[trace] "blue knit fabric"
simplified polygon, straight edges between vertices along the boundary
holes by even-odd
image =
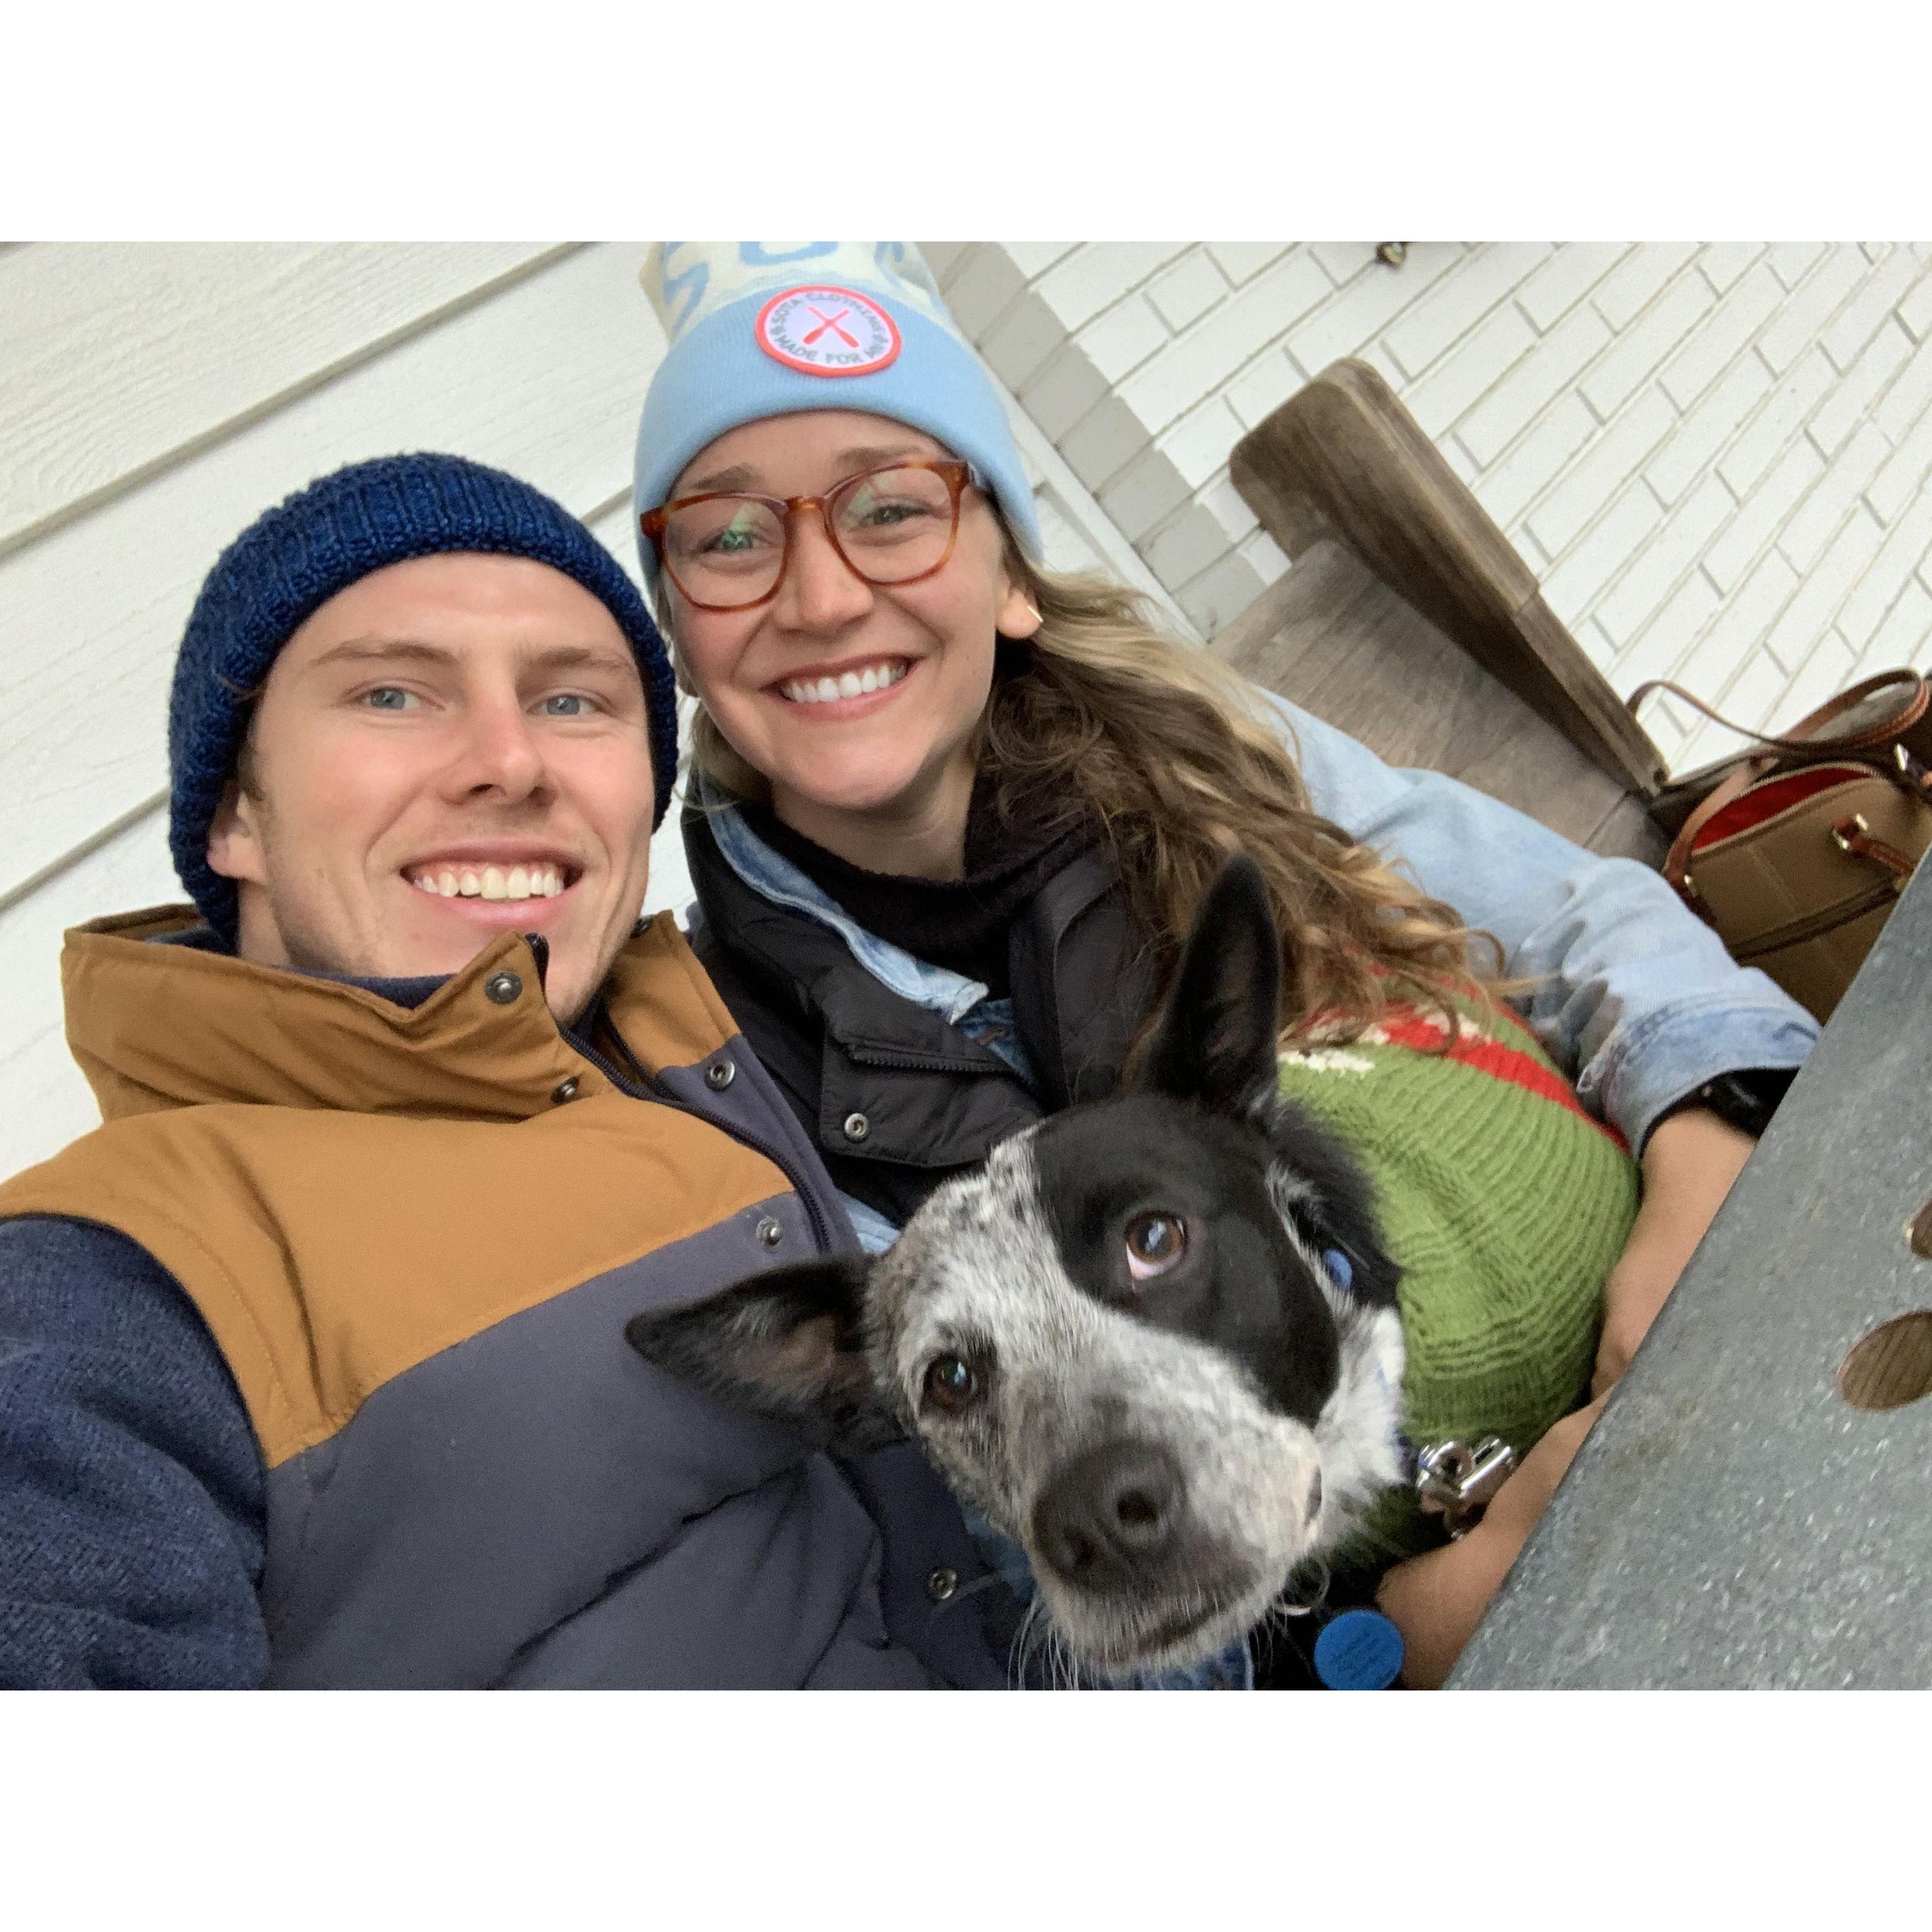
[[[266,1490],[260,1452],[238,1391],[201,1318],[172,1276],[128,1238],[100,1226],[46,1216],[0,1222],[0,1688],[251,1688],[264,1680],[269,1653],[256,1592],[263,1558]]]
[[[531,557],[569,575],[607,606],[637,656],[647,705],[656,795],[654,826],[666,811],[677,766],[677,716],[674,676],[663,641],[634,584],[583,524],[544,494],[502,472],[451,455],[425,453],[381,458],[350,465],[312,483],[260,518],[223,553],[204,583],[181,642],[170,704],[170,845],[178,875],[214,930],[232,940],[238,917],[236,886],[207,865],[206,838],[244,734],[249,704],[292,632],[328,598],[376,570],[410,558],[448,552],[478,552]]]
[[[885,418],[922,430],[974,466],[1024,549],[1036,557],[1042,550],[1035,500],[1002,403],[984,364],[950,316],[927,265],[910,244],[682,242],[657,244],[643,275],[670,343],[646,392],[637,446],[632,506],[639,516],[659,506],[692,458],[725,432],[751,422],[800,412],[848,410]],[[755,321],[774,291],[823,280],[851,286],[890,315],[902,345],[888,366],[859,376],[801,371],[776,359],[758,346]],[[652,544],[639,536],[640,557],[648,580],[655,578],[658,562]]]

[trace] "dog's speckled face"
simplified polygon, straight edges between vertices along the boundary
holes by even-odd
[[[982,1172],[935,1192],[867,1279],[864,1319],[876,1384],[960,1496],[1026,1549],[1052,1622],[1072,1652],[1106,1672],[1190,1662],[1212,1654],[1259,1621],[1300,1558],[1330,1546],[1380,1485],[1397,1479],[1394,1410],[1402,1358],[1396,1317],[1339,1290],[1311,1242],[1333,1248],[1346,1238],[1326,1222],[1330,1148],[1300,1121],[1276,1120],[1275,1135],[1162,1096],[1142,1096],[1075,1111],[994,1150]],[[1348,1230],[1369,1269],[1379,1259],[1370,1225]],[[1276,1142],[1292,1142],[1317,1172],[1282,1160]],[[1279,1211],[1277,1194],[1295,1196],[1301,1226]]]
[[[1400,1478],[1396,1428],[1402,1361],[1394,1266],[1382,1250],[1366,1181],[1331,1137],[1275,1097],[1274,1029],[1280,957],[1258,874],[1238,860],[1210,892],[1149,1055],[1143,1090],[1068,1112],[993,1149],[982,1168],[935,1190],[884,1256],[820,1262],[758,1276],[698,1306],[638,1318],[628,1332],[651,1359],[856,1446],[913,1432],[963,1499],[1027,1549],[1050,1618],[1070,1652],[1107,1673],[1190,1663],[1211,1655],[1261,1620],[1299,1560],[1333,1546],[1377,1492]]]

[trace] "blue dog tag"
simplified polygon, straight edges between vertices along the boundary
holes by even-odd
[[[1402,1636],[1391,1621],[1376,1611],[1358,1609],[1339,1614],[1323,1628],[1316,1642],[1313,1659],[1316,1673],[1325,1687],[1331,1690],[1382,1690],[1395,1684],[1405,1653]]]

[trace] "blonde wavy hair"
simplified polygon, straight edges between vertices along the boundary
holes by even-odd
[[[1034,567],[1008,538],[1005,566],[1042,614],[1040,630],[1028,640],[1003,639],[976,752],[979,771],[994,778],[1003,805],[1023,794],[1083,800],[1112,845],[1135,922],[1154,950],[1160,982],[1167,981],[1206,886],[1228,856],[1245,849],[1260,863],[1283,943],[1282,1037],[1350,1038],[1396,1005],[1414,1004],[1443,1016],[1454,1038],[1456,995],[1484,1000],[1514,986],[1474,967],[1470,953],[1479,940],[1502,964],[1500,947],[1311,807],[1305,784],[1274,722],[1257,712],[1256,688],[1204,651],[1164,634],[1138,595],[1101,576],[1052,574]],[[732,747],[700,704],[693,725],[692,764],[718,787],[738,797],[769,800],[767,783]]]

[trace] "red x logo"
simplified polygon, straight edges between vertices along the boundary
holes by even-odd
[[[806,304],[808,311],[818,320],[820,326],[802,337],[802,345],[809,347],[829,329],[834,331],[849,348],[856,350],[860,346],[856,338],[841,326],[844,318],[850,313],[849,305],[829,318],[811,304]]]

